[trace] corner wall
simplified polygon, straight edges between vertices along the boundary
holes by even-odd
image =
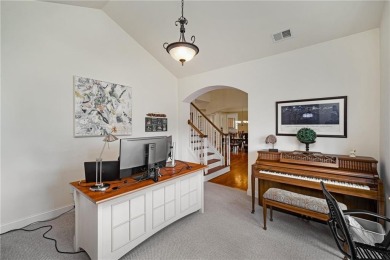
[[[380,135],[380,162],[381,177],[383,181],[386,193],[385,200],[386,204],[389,205],[388,200],[390,193],[390,112],[390,104],[389,106],[390,98],[390,2],[386,1],[382,17],[380,32],[380,49],[381,71],[381,85],[380,92],[381,100]],[[386,216],[390,216],[390,206],[386,206]]]
[[[103,146],[102,137],[73,138],[73,76],[76,75],[131,86],[133,95],[133,137],[153,135],[177,135],[177,79],[131,38],[101,10],[37,1],[1,1],[2,64],[1,129],[1,220],[2,232],[59,213],[74,204],[69,183],[73,181],[84,179],[83,162],[95,160]],[[145,116],[149,112],[159,112],[167,114],[169,131],[152,134],[144,132]],[[119,150],[119,142],[114,142],[104,151],[103,160],[114,160],[118,158]]]
[[[310,146],[312,151],[337,154],[349,154],[350,149],[356,149],[358,155],[370,156],[379,159],[379,125],[380,101],[379,34],[379,30],[375,29],[281,54],[185,78],[179,80],[179,132],[182,133],[180,142],[184,144],[188,143],[187,127],[184,123],[188,118],[189,104],[182,101],[200,89],[211,86],[227,86],[237,88],[248,93],[249,149],[249,158],[248,173],[250,177],[250,167],[256,160],[258,150],[268,148],[265,143],[266,135],[275,134],[275,102],[278,101],[339,96],[348,96],[348,138],[317,138],[316,143]],[[276,148],[283,150],[303,150],[304,146],[295,137],[277,136]],[[250,192],[250,178],[248,178],[248,192]]]

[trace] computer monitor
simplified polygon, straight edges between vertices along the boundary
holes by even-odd
[[[103,161],[102,164],[102,180],[100,180],[100,181],[104,182],[105,181],[112,181],[117,180],[120,178],[119,173],[119,161]],[[84,162],[85,178],[86,182],[96,182],[96,161],[92,161],[94,162]],[[98,181],[99,181],[99,177],[98,176]]]
[[[120,167],[120,178],[123,178],[133,176],[138,173],[149,176],[150,171],[155,168],[160,167],[158,168],[165,167],[166,161],[168,157],[168,142],[167,136],[158,136],[156,137],[126,138],[120,140],[120,157],[119,161]]]
[[[173,153],[172,155],[173,151],[173,145],[172,136],[168,136],[166,137],[167,141],[167,159],[172,159]]]
[[[167,139],[167,160],[166,167],[171,167],[169,168],[175,167],[175,149],[173,139],[172,141],[172,136],[168,136]]]

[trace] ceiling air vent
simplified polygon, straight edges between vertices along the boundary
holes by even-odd
[[[291,30],[290,29],[286,29],[288,30],[285,30],[281,32],[276,33],[272,35],[273,41],[276,42],[291,38],[292,36]]]

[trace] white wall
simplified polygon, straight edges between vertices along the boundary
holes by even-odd
[[[131,86],[133,93],[133,137],[152,135],[144,131],[144,119],[147,112],[159,112],[167,114],[170,132],[162,132],[154,135],[177,135],[177,79],[163,67],[105,14],[100,10],[43,2],[7,2],[1,1],[2,35],[2,50],[1,148],[1,208],[2,214],[1,223],[3,231],[34,219],[49,216],[40,214],[62,208],[73,203],[68,182],[84,179],[83,161],[94,161],[103,146],[102,137],[73,138],[73,75],[81,76]],[[119,142],[110,144],[110,150],[106,150],[103,159],[118,159]]]
[[[381,177],[384,183],[386,193],[385,200],[387,202],[390,195],[390,125],[390,104],[389,106],[390,98],[390,3],[388,0],[384,7],[380,31],[380,37],[381,83],[380,93],[381,99],[381,106],[380,129],[381,129],[380,136],[380,161]],[[387,213],[387,216],[390,216],[390,208],[388,205],[386,209]]]
[[[255,162],[258,150],[267,148],[265,141],[266,135],[275,134],[275,102],[278,101],[339,96],[348,96],[348,138],[317,138],[317,142],[310,146],[311,150],[325,153],[348,154],[351,149],[356,149],[358,155],[365,155],[379,159],[379,122],[380,104],[379,89],[380,85],[379,64],[379,30],[375,29],[361,33],[281,54],[185,78],[179,80],[179,133],[185,133],[187,127],[184,123],[188,116],[188,104],[182,101],[195,92],[205,87],[214,86],[228,86],[238,88],[248,93],[249,147],[249,159],[248,174],[250,174],[250,165]],[[304,150],[304,145],[299,143],[295,137],[278,136],[277,148],[284,150]],[[183,143],[187,142],[188,135],[182,134],[180,139]]]
[[[0,147],[2,147],[1,142],[2,131],[1,130],[1,116],[2,112],[1,101],[2,97],[1,88],[1,82],[2,74],[1,63],[3,62],[0,62]],[[1,149],[0,151],[0,203],[1,201],[1,181],[1,171],[2,167],[1,156]],[[1,204],[0,206],[0,224],[1,222],[1,215],[2,217]],[[0,34],[0,51],[1,49],[2,44],[1,41],[1,32]],[[0,4],[0,15],[1,13],[2,6],[0,2]],[[0,61],[2,60],[1,57],[2,57],[1,50],[0,52]],[[0,30],[1,28],[1,20],[3,19],[0,19]]]
[[[248,100],[247,93],[234,89],[228,88],[230,89],[221,89],[210,92],[211,94],[211,99],[207,105],[206,110],[206,114],[210,114],[221,111],[227,111],[231,112],[242,111],[242,109],[246,109],[248,104]]]

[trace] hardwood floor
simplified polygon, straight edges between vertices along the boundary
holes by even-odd
[[[248,187],[248,153],[244,152],[239,152],[237,153],[231,153],[231,164],[230,171],[227,173],[217,177],[209,181],[211,182],[231,187],[240,189],[246,191]]]

